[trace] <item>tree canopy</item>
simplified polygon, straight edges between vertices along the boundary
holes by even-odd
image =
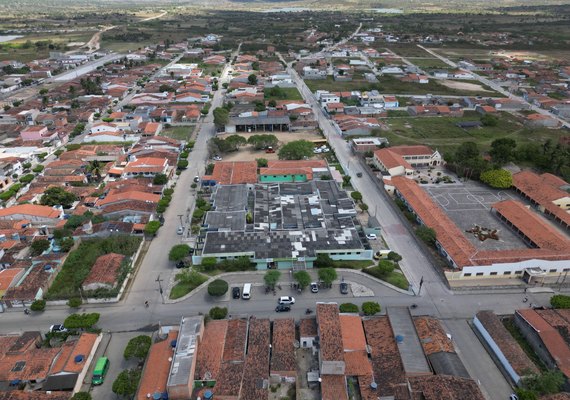
[[[253,146],[255,150],[260,150],[269,147],[275,148],[279,142],[277,137],[275,135],[267,134],[259,134],[257,135],[253,135],[248,138],[247,143]]]
[[[293,278],[296,280],[299,285],[301,289],[303,289],[308,286],[311,282],[311,277],[307,271],[301,270],[299,271],[298,271],[293,274]]]
[[[83,313],[81,314],[72,314],[67,317],[64,322],[64,327],[68,329],[87,329],[92,327],[98,322],[100,315],[99,313]]]
[[[493,162],[497,165],[501,166],[513,160],[514,156],[514,151],[517,146],[515,139],[505,138],[495,139],[491,144],[491,149],[489,153],[491,157]]]
[[[225,108],[221,107],[219,107],[213,110],[214,121],[214,124],[219,128],[220,128],[226,125],[229,121],[229,110]]]
[[[256,75],[254,74],[250,74],[248,77],[248,83],[251,85],[257,85],[258,81],[258,79]]]
[[[318,271],[318,275],[320,280],[323,281],[326,285],[330,285],[334,282],[333,281],[337,279],[337,273],[335,269],[330,267],[328,268],[320,268]]]
[[[65,191],[63,188],[55,186],[57,187],[51,187],[46,190],[45,191],[40,200],[41,205],[53,206],[60,205],[66,208],[70,208],[75,201],[77,200],[77,196],[75,194]]]
[[[265,273],[264,277],[264,281],[266,285],[272,288],[274,288],[281,276],[281,272],[276,270],[269,270]]]
[[[136,358],[143,360],[145,359],[148,353],[152,343],[151,337],[146,335],[139,335],[129,340],[123,354],[125,359]]]
[[[504,169],[494,169],[483,172],[480,176],[480,180],[485,183],[494,188],[507,189],[512,186],[512,176],[510,172]]]
[[[288,143],[281,147],[278,153],[279,159],[290,160],[299,160],[311,157],[313,154],[314,145],[312,142],[305,140],[296,140]]]
[[[436,240],[436,234],[435,230],[424,225],[422,225],[416,229],[416,233],[418,237],[428,244],[430,245],[434,245]]]
[[[218,297],[224,295],[228,290],[229,286],[227,282],[227,281],[220,279],[216,279],[209,284],[207,289],[210,296]]]
[[[180,244],[172,247],[169,253],[169,260],[171,261],[175,261],[175,262],[183,260],[184,258],[188,256],[190,249],[189,245],[184,244]]]
[[[120,396],[131,397],[136,393],[139,383],[141,376],[141,370],[137,369],[128,369],[122,371],[117,377],[112,386],[112,391],[116,394]]]

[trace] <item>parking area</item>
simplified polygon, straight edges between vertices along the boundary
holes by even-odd
[[[476,247],[481,250],[502,250],[527,247],[523,240],[493,214],[491,210],[493,204],[505,200],[516,200],[527,203],[514,192],[509,190],[496,190],[478,183],[470,181],[462,184],[422,186],[423,188],[445,212],[471,242]],[[486,235],[492,233],[493,231],[498,239],[489,238],[480,241],[480,232]]]

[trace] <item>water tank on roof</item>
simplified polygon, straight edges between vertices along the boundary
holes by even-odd
[[[402,343],[404,340],[404,336],[402,335],[396,335],[396,337],[395,338],[397,343]]]
[[[213,399],[213,392],[209,390],[207,390],[204,394],[204,399],[207,400]]]
[[[0,242],[5,242],[6,240],[6,235],[4,234],[0,234]]]
[[[50,271],[52,269],[51,265],[47,264],[44,266],[44,270],[46,271]]]
[[[79,363],[83,362],[85,357],[83,356],[85,355],[76,355],[74,359],[75,363]]]
[[[156,392],[152,395],[152,399],[155,400],[161,400],[162,398],[162,393],[158,392]]]
[[[171,346],[171,347],[175,348],[177,344],[177,340],[172,340],[170,344]]]
[[[373,390],[377,390],[378,385],[377,384],[376,382],[372,382],[370,385],[370,388]]]

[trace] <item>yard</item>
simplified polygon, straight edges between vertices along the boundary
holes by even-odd
[[[304,100],[296,87],[288,87],[282,88],[268,88],[264,89],[264,96],[265,100]]]
[[[425,144],[441,151],[450,150],[456,147],[463,142],[471,141],[476,142],[482,149],[488,149],[493,140],[503,137],[514,138],[518,143],[529,142],[542,142],[549,138],[557,141],[559,135],[557,131],[544,128],[534,129],[525,128],[515,117],[507,113],[500,113],[497,126],[482,126],[478,128],[463,129],[456,126],[457,122],[476,121],[481,118],[474,112],[466,112],[463,117],[404,117],[388,118],[384,120],[389,127],[389,131],[383,131],[381,135],[387,137],[391,145],[412,144]]]
[[[171,126],[171,127],[163,129],[160,135],[163,136],[178,140],[185,140],[185,141],[189,140],[193,133],[196,126]]]
[[[431,69],[450,68],[446,63],[436,58],[414,57],[408,57],[407,60],[411,62],[415,65],[423,69]]]
[[[208,277],[194,271],[187,270],[181,272],[176,275],[177,284],[173,286],[170,292],[169,298],[173,300],[180,298],[191,292],[193,290],[201,285],[208,280]]]

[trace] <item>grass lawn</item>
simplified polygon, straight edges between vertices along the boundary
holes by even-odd
[[[371,88],[371,83],[364,80],[355,80],[347,82],[340,82],[334,81],[333,76],[327,76],[327,79],[315,80],[305,80],[306,84],[313,93],[317,90],[340,91],[367,90]]]
[[[285,88],[279,88],[279,95],[276,96],[271,94],[271,88],[264,89],[264,96],[265,100],[301,100],[303,99],[301,95],[296,87],[287,87]]]
[[[484,150],[488,149],[492,141],[498,138],[506,137],[514,139],[519,143],[528,142],[542,142],[549,138],[558,141],[559,131],[543,128],[531,129],[525,128],[513,115],[506,113],[499,113],[499,122],[497,126],[466,129],[462,129],[456,126],[457,122],[479,120],[478,115],[473,112],[466,112],[464,117],[415,117],[388,118],[384,120],[388,125],[390,129],[380,134],[388,139],[391,145],[412,144],[424,144],[442,151],[450,150],[467,141],[474,141]]]
[[[398,55],[405,57],[432,57],[430,54],[413,43],[407,44],[404,43],[400,44],[391,44],[387,47],[389,49]],[[379,49],[380,52],[384,51],[383,49]]]
[[[412,62],[415,65],[423,69],[431,69],[448,68],[452,68],[447,65],[447,64],[440,60],[436,58],[408,58],[408,61]]]
[[[342,261],[338,260],[340,261],[333,261],[333,267],[336,268],[357,269],[361,269],[366,268],[374,264],[375,263],[371,260],[360,260],[346,261]]]
[[[195,126],[176,126],[174,127],[166,128],[161,131],[160,135],[163,136],[178,140],[189,140],[194,130]]]
[[[409,283],[406,278],[402,273],[395,271],[394,270],[391,274],[384,278],[385,281],[399,288],[406,290],[408,290],[409,287]]]
[[[170,292],[169,298],[172,300],[177,299],[184,296],[208,280],[209,278],[197,272],[191,271],[184,271],[176,274],[176,280],[179,282],[174,286],[173,286]]]

